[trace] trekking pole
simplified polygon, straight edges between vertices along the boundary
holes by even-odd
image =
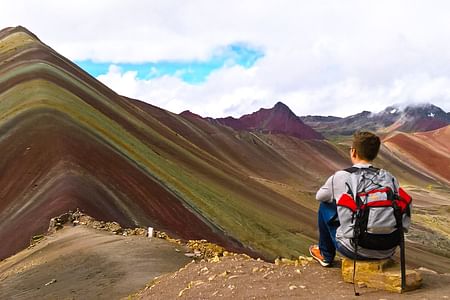
[[[355,254],[353,258],[353,273],[352,275],[353,277],[352,282],[353,280],[354,295],[356,296],[360,296],[360,293],[356,291],[355,274],[356,276],[356,260],[358,256],[358,247],[360,230],[359,227],[359,211],[358,209],[357,216],[357,217],[355,221],[354,233],[355,239],[354,237],[355,247]]]
[[[355,275],[356,273],[356,266],[357,250],[357,246],[356,244],[355,251],[355,256],[353,260],[353,277],[352,282],[353,280],[354,295],[356,296],[360,296],[360,293],[356,291]]]
[[[397,227],[399,231],[400,237],[400,256],[401,278],[401,291],[403,292],[406,288],[406,265],[405,250],[405,246],[404,231],[403,226],[402,213],[396,202],[393,202],[394,214],[396,219]]]
[[[406,288],[406,275],[405,256],[405,244],[404,237],[403,226],[401,226],[400,231],[400,251],[401,271],[401,287],[402,293]]]

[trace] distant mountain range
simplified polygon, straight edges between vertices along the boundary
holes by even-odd
[[[295,115],[288,106],[281,102],[277,102],[274,107],[269,109],[263,108],[253,113],[245,115],[237,119],[232,117],[220,118],[204,118],[189,111],[183,111],[180,115],[185,117],[203,119],[215,124],[225,125],[239,131],[246,131],[262,133],[277,134],[284,134],[306,140],[313,139],[324,139],[323,135],[304,123],[301,118]]]
[[[346,117],[324,116],[311,116],[311,115],[299,117],[294,114],[288,106],[281,102],[277,102],[274,107],[268,109],[263,108],[253,113],[245,115],[239,118],[230,117],[213,119],[214,118],[204,118],[212,122],[231,127],[235,130],[274,134],[283,134],[307,140],[314,139],[324,139],[324,136],[351,135],[357,130],[368,130],[383,133],[387,133],[395,131],[410,132],[422,132],[429,131],[444,127],[450,124],[450,113],[444,111],[440,108],[431,104],[422,104],[410,105],[403,108],[399,106],[390,106],[380,112],[376,113],[366,111]],[[180,115],[187,117],[193,117],[202,119],[202,117],[189,111],[184,111]]]
[[[391,106],[378,113],[373,113],[368,111],[364,111],[360,113],[343,118],[335,117],[331,116],[327,117],[319,116],[307,116],[301,117],[302,121],[317,131],[325,135],[350,135],[357,130],[368,130],[388,133],[393,131],[412,132],[422,132],[434,130],[446,126],[450,124],[450,113],[444,111],[440,108],[431,104],[419,104],[415,105],[410,105],[403,108],[396,106]]]

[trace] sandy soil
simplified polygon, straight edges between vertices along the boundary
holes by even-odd
[[[330,268],[323,268],[314,261],[304,266],[279,266],[266,262],[249,259],[243,256],[222,258],[218,263],[208,262],[190,263],[187,267],[174,273],[163,276],[150,283],[146,290],[134,296],[139,299],[275,299],[405,299],[450,299],[450,274],[440,275],[427,271],[422,271],[423,287],[418,290],[405,293],[401,295],[362,287],[356,289],[362,296],[355,297],[353,291],[353,285],[343,282],[340,273],[340,265]]]
[[[181,251],[177,253],[175,244],[157,238],[149,239],[144,237],[132,236],[126,237],[81,226],[65,228],[53,235],[47,237],[33,248],[27,249],[5,260],[0,262],[0,299],[117,299],[125,296],[143,287],[149,281],[156,276],[177,270],[191,260],[183,254],[183,249],[178,246]]]

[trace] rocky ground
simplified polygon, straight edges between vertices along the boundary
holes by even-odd
[[[419,290],[408,292],[402,295],[361,287],[356,288],[361,293],[360,297],[354,297],[353,285],[343,282],[341,277],[339,264],[332,268],[324,268],[313,262],[303,261],[306,263],[297,265],[275,264],[253,259],[243,255],[234,255],[208,261],[192,262],[177,272],[164,275],[155,279],[142,291],[130,297],[134,299],[268,299],[375,299],[450,299],[450,274],[445,275],[422,269],[423,287]]]
[[[179,245],[157,238],[150,239],[139,235],[126,236],[107,231],[90,228],[86,226],[67,227],[49,236],[44,237],[37,244],[7,259],[0,262],[0,299],[119,299],[140,289],[155,276],[178,270],[192,259],[184,255],[184,250]]]
[[[322,268],[309,257],[300,257],[296,260],[280,259],[273,263],[251,258],[243,254],[230,253],[221,247],[203,240],[182,241],[170,238],[163,232],[155,231],[155,236],[151,239],[147,237],[147,230],[143,228],[124,229],[118,223],[98,221],[79,212],[62,215],[51,220],[48,234],[33,237],[29,248],[5,260],[0,262],[0,299],[220,299],[342,299],[355,298],[352,285],[342,281],[339,262],[332,268]],[[423,288],[400,295],[358,286],[363,299],[450,299],[450,274],[439,274],[433,271],[421,268],[419,270],[423,278]]]

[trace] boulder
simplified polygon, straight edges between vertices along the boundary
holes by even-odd
[[[401,279],[400,264],[390,259],[386,259],[384,260],[360,261],[356,261],[356,265],[355,282],[359,285],[399,293],[416,289],[420,287],[422,283],[421,274],[414,270],[406,270],[406,289],[402,291],[401,284]],[[344,258],[342,260],[342,275],[345,282],[353,283],[353,279],[354,261],[350,259]]]

